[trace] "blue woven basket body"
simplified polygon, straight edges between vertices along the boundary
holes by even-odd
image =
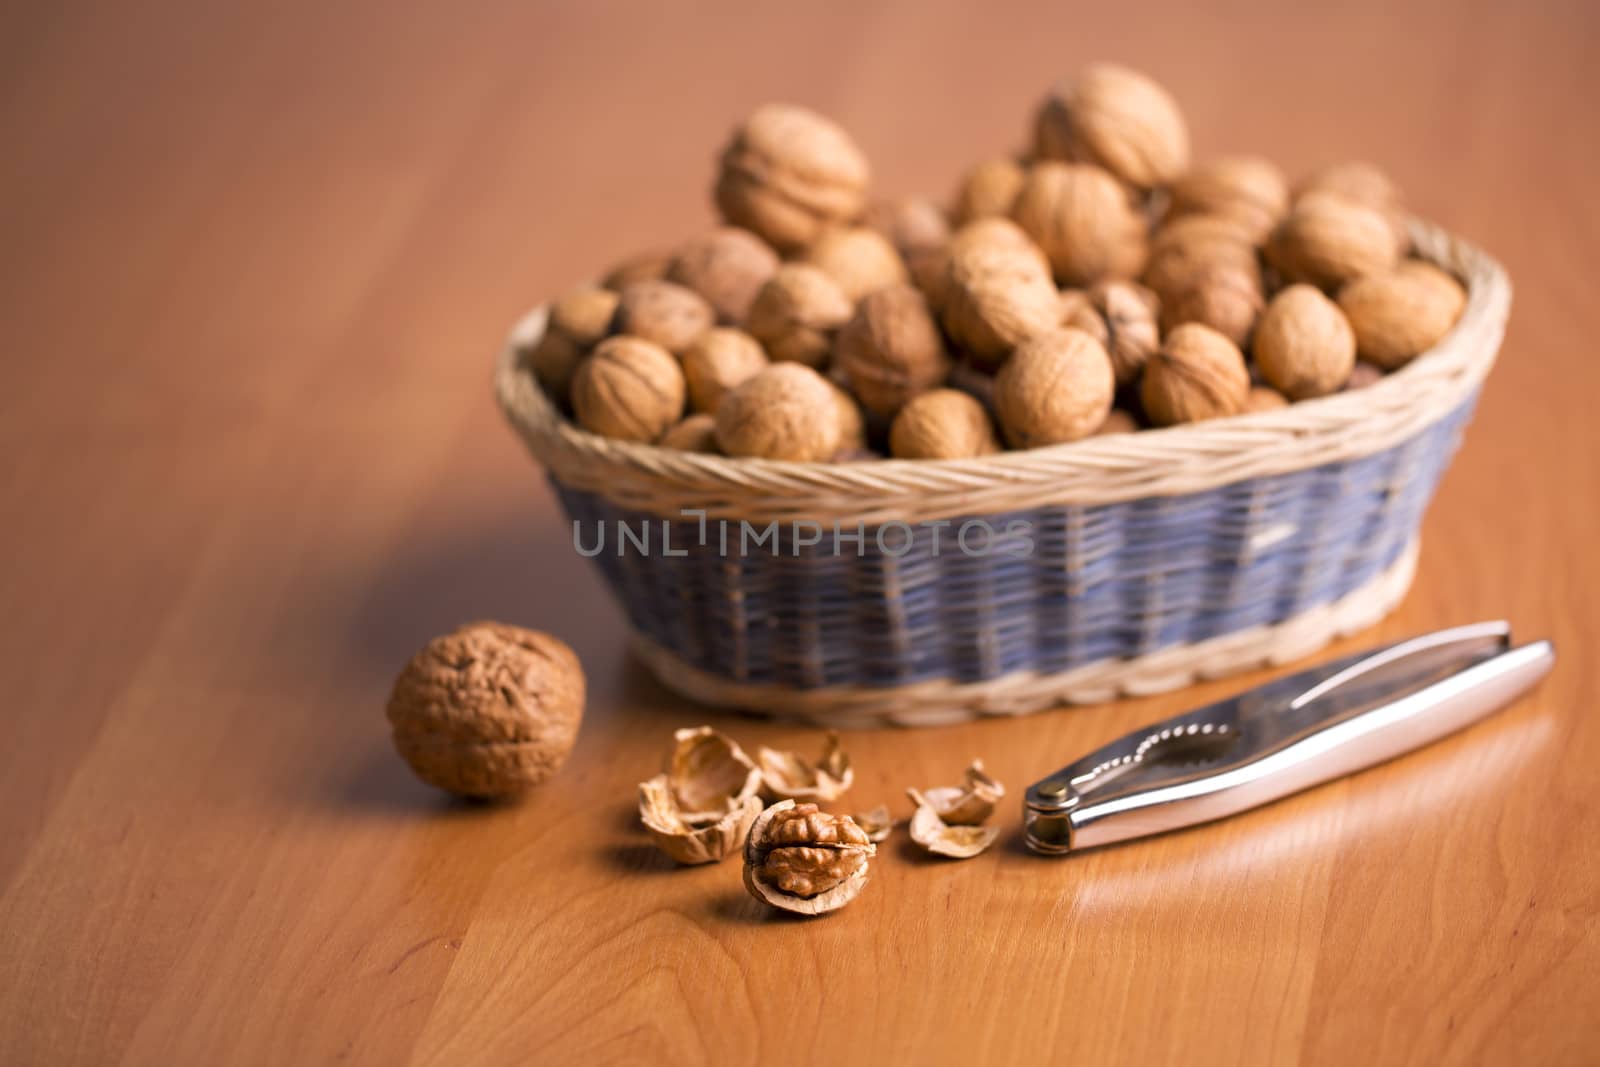
[[[675,521],[618,508],[602,495],[555,486],[574,526],[575,544],[597,561],[637,632],[690,667],[733,682],[776,687],[892,687],[927,681],[979,684],[1019,672],[1054,674],[1105,661],[1123,660],[1287,620],[1344,597],[1384,574],[1410,546],[1476,397],[1411,439],[1381,453],[1183,495],[1090,506],[1059,506],[892,527],[836,525],[704,523],[696,517]]]
[[[798,464],[700,455],[600,438],[574,427],[544,397],[521,360],[543,331],[542,311],[520,322],[501,358],[496,380],[501,406],[549,473],[572,523],[576,548],[596,561],[626,610],[640,655],[666,683],[697,699],[841,725],[928,724],[1147,692],[1306,654],[1335,637],[1369,625],[1393,607],[1409,584],[1422,517],[1457,446],[1498,348],[1510,302],[1509,284],[1495,261],[1442,231],[1419,222],[1413,230],[1419,252],[1466,281],[1469,301],[1456,328],[1438,347],[1373,386],[1272,412],[967,461]]]

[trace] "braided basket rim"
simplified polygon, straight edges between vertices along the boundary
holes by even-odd
[[[1496,357],[1511,303],[1511,284],[1502,266],[1487,253],[1432,223],[1413,218],[1410,226],[1417,254],[1460,278],[1468,291],[1460,320],[1437,346],[1371,386],[1256,414],[960,460],[878,460],[849,463],[807,463],[715,456],[611,439],[584,430],[566,418],[544,393],[521,357],[543,334],[548,306],[537,307],[514,326],[496,362],[494,382],[498,404],[531,451],[562,484],[598,494],[625,508],[669,517],[694,508],[713,518],[772,519],[846,519],[852,522],[923,521],[1054,504],[1091,505],[1182,494],[1377,453],[1407,439],[1452,411],[1487,375]]]

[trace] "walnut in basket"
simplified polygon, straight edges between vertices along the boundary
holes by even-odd
[[[943,382],[950,371],[950,358],[942,335],[924,296],[914,287],[902,284],[878,290],[860,301],[852,318],[837,335],[835,363],[864,407],[880,416],[892,416],[912,397]]]
[[[1015,448],[1029,448],[1076,440],[1090,435],[1105,419],[1113,403],[1115,380],[1110,358],[1102,344],[1081,330],[1065,328],[1034,338],[1017,348],[996,376],[994,401],[999,422],[1007,441]]]
[[[819,268],[832,277],[852,303],[875,291],[907,282],[909,278],[907,268],[898,251],[888,238],[876,230],[865,226],[830,228],[803,252],[802,260]]]
[[[979,401],[967,393],[954,389],[936,389],[917,396],[904,406],[895,417],[890,429],[890,452],[897,459],[949,459],[974,458],[999,452],[1001,448],[988,413]]]
[[[1429,263],[1410,259],[1389,271],[1354,280],[1339,293],[1339,304],[1352,325],[1360,358],[1389,371],[1402,366],[1437,344],[1456,323],[1465,305],[1466,293],[1458,280]]]
[[[951,338],[984,365],[994,367],[1020,343],[1056,328],[1061,316],[1060,297],[1042,253],[1016,225],[1003,219],[984,219],[963,228],[952,238],[946,269],[942,318]]]
[[[1250,242],[1259,246],[1288,211],[1290,204],[1288,184],[1280,168],[1268,160],[1255,156],[1232,156],[1220,158],[1198,165],[1177,179],[1171,186],[1168,219],[1190,216],[1213,216],[1230,220]]]
[[[1224,335],[1205,325],[1190,322],[1172,330],[1145,368],[1141,386],[1141,401],[1148,417],[1158,425],[1166,426],[1228,416],[1243,411],[1251,388],[1249,373],[1240,349]]]
[[[1188,128],[1174,99],[1164,88],[1144,74],[1117,64],[1094,64],[1052,92],[1039,109],[1035,122],[1034,153],[1040,158],[1092,162],[1108,170],[1137,189],[1168,184],[1187,168],[1189,156]]]
[[[551,305],[543,335],[527,356],[528,362],[540,384],[548,394],[564,405],[570,402],[571,382],[579,364],[592,346],[606,336],[614,319],[619,300],[617,293],[597,286],[583,286],[569,292]]]
[[[1290,285],[1275,296],[1262,317],[1252,344],[1255,361],[1266,381],[1290,399],[1298,400],[1327,395],[1339,391],[1350,376],[1356,357],[1356,339],[1349,322],[1338,306],[1315,287],[1304,284]]]
[[[1306,282],[1330,290],[1361,276],[1384,271],[1399,261],[1405,244],[1384,212],[1342,197],[1302,197],[1270,236],[1264,250],[1269,263],[1291,282]]]
[[[813,242],[827,227],[856,220],[863,213],[870,176],[867,161],[853,141],[837,124],[803,107],[771,103],[758,109],[739,127],[724,152],[715,191],[716,203],[726,221],[753,231],[782,252],[795,251]]]
[[[1058,284],[1083,287],[1109,277],[1134,277],[1141,271],[1147,251],[1145,222],[1131,202],[1127,191],[1109,172],[1097,166],[1046,161],[1031,167],[1012,208],[1012,217],[1046,255]]]
[[[615,331],[654,343],[675,355],[681,353],[713,325],[715,316],[710,304],[701,296],[687,287],[666,281],[644,281],[628,285],[621,291],[615,321]]]
[[[951,236],[949,221],[942,210],[929,199],[913,197],[879,204],[868,210],[867,222],[889,238],[901,255],[912,281],[936,309],[939,304],[938,293],[943,274],[947,247]]]
[[[724,397],[715,414],[718,444],[728,456],[816,462],[828,460],[840,450],[842,438],[838,401],[834,386],[810,368],[796,363],[780,363],[767,367]]]
[[[763,344],[773,360],[797,362],[812,367],[822,367],[827,363],[836,333],[852,315],[853,303],[832,277],[818,267],[800,263],[789,263],[782,266],[758,293],[747,320],[748,332]]]
[[[682,354],[681,361],[691,407],[696,412],[713,413],[724,395],[769,365],[767,355],[758,341],[743,331],[729,327],[719,327],[706,331]]]
[[[1001,157],[980,163],[965,175],[956,193],[952,214],[958,226],[986,217],[1006,217],[1010,215],[1026,177],[1025,169],[1013,159]]]
[[[742,324],[758,291],[779,267],[779,258],[772,248],[750,232],[736,227],[719,227],[679,248],[667,269],[666,278],[696,292],[708,302],[721,323],[735,325]]]
[[[686,387],[679,363],[665,348],[646,340],[623,335],[605,339],[579,367],[573,380],[572,399],[577,420],[584,428],[607,437],[644,443],[655,442],[683,413]]]

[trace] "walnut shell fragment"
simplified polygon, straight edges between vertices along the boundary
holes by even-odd
[[[722,818],[729,811],[741,807],[748,798],[757,795],[761,785],[761,773],[752,759],[732,739],[708,726],[675,731],[675,746],[668,762],[666,775],[672,798],[683,818],[695,824]]]
[[[793,752],[779,751],[763,746],[758,749],[757,758],[762,794],[770,800],[790,800],[830,802],[843,795],[853,783],[854,774],[848,757],[840,750],[838,734],[830,730],[825,740],[822,754],[815,763],[808,763]]]
[[[719,861],[743,847],[751,827],[763,809],[760,798],[752,794],[713,822],[702,822],[686,819],[674,796],[669,775],[663,773],[639,785],[640,817],[654,844],[673,859],[685,865],[696,865]]]
[[[889,837],[893,828],[893,818],[887,805],[881,804],[871,810],[853,815],[852,818],[874,844],[881,843]]]
[[[1006,795],[1004,786],[986,772],[981,759],[975,759],[965,771],[963,785],[931,788],[921,793],[919,803],[927,803],[945,823],[954,826],[973,826],[983,823],[993,814],[998,801]]]
[[[952,825],[945,822],[926,796],[911,788],[907,793],[918,807],[909,824],[909,834],[916,843],[931,853],[958,859],[971,858],[986,850],[999,836],[999,827]]]
[[[868,860],[877,850],[864,831],[848,816],[822,813],[815,804],[784,800],[758,815],[745,843],[743,881],[752,896],[782,910],[805,915],[825,914],[844,906],[859,895],[868,878]]]

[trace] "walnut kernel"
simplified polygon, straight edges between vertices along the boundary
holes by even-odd
[[[849,816],[824,814],[815,804],[784,800],[766,809],[754,822],[745,846],[744,884],[752,896],[772,906],[798,914],[819,915],[839,909],[858,896],[868,877],[870,860],[877,848]]]

